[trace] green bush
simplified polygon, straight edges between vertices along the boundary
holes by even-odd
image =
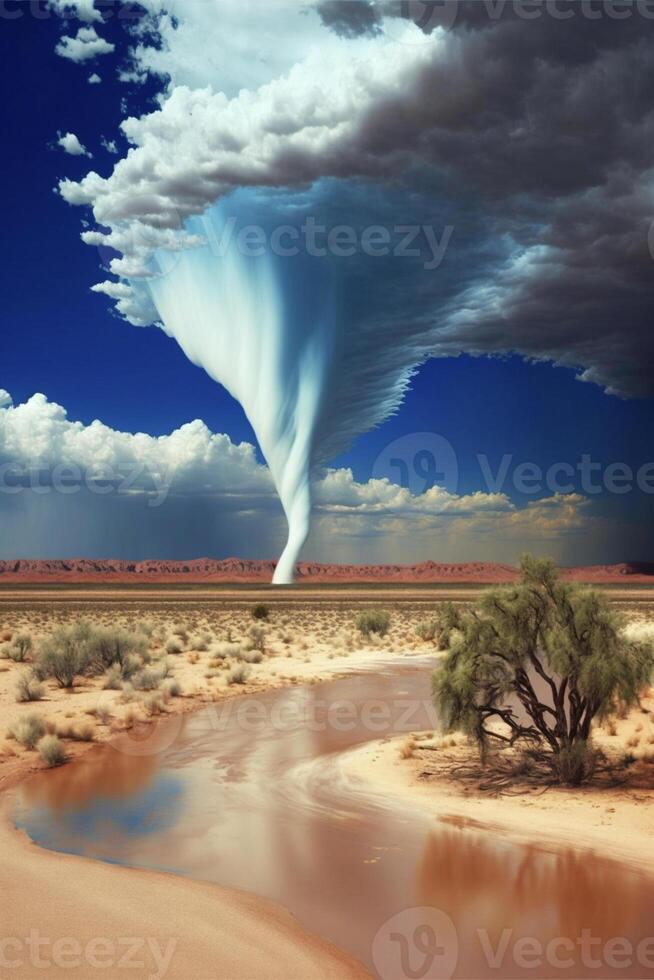
[[[390,624],[390,613],[381,609],[367,609],[359,612],[356,620],[356,624],[361,634],[367,637],[374,633],[378,635],[383,636],[387,634]]]
[[[269,616],[269,608],[266,604],[262,603],[257,603],[252,609],[252,615],[254,619],[259,620],[267,620]]]
[[[7,656],[13,661],[17,663],[22,663],[26,661],[31,653],[33,648],[33,642],[30,634],[19,634],[13,640],[7,650]]]
[[[102,686],[104,690],[120,690],[123,682],[123,678],[121,670],[117,664],[110,668],[110,669],[105,676]]]
[[[124,677],[125,675],[124,665],[129,661],[134,662],[134,658],[142,659],[147,656],[148,648],[147,636],[142,632],[129,632],[125,630],[91,627],[87,635],[88,663],[88,672],[94,674],[102,674],[114,665],[120,666]]]
[[[415,633],[420,639],[426,642],[434,642],[441,632],[438,620],[434,619],[430,619],[428,620],[424,620],[418,623],[415,629]]]
[[[77,677],[83,675],[87,670],[91,661],[91,644],[93,631],[89,624],[82,622],[72,626],[59,628],[43,642],[35,666],[35,672],[39,680],[53,678],[61,688],[72,688]]]
[[[266,630],[262,626],[254,625],[249,629],[249,637],[250,643],[253,649],[257,650],[263,654],[265,647]]]
[[[571,787],[578,786],[592,777],[596,767],[596,753],[590,744],[582,741],[578,741],[562,748],[556,756],[556,770],[560,782]]]
[[[241,685],[246,683],[250,675],[250,671],[248,667],[243,664],[239,664],[230,670],[227,675],[227,683],[230,685]]]
[[[46,732],[45,723],[40,715],[33,713],[16,720],[10,728],[10,733],[19,744],[27,748],[33,749]]]
[[[42,759],[48,768],[58,766],[67,761],[67,755],[63,744],[57,735],[44,735],[38,742],[37,748]]]
[[[168,674],[167,666],[158,668],[146,667],[134,674],[131,678],[131,683],[134,689],[140,691],[153,691],[159,688],[159,687]]]
[[[552,561],[525,556],[521,562],[522,579],[514,585],[487,591],[473,609],[444,605],[441,621],[447,653],[434,674],[434,699],[446,731],[462,731],[476,740],[484,761],[489,747],[523,749],[546,776],[576,786],[593,775],[597,757],[591,746],[593,721],[606,721],[637,703],[650,682],[654,666],[654,650],[650,642],[633,642],[624,634],[624,621],[603,593],[561,581]]]
[[[18,679],[16,686],[16,702],[30,702],[42,700],[44,693],[43,686],[31,672],[24,671]]]

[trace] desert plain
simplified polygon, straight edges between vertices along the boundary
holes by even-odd
[[[229,585],[161,583],[135,588],[123,584],[39,583],[28,586],[8,581],[0,591],[0,782],[2,812],[0,880],[4,936],[16,940],[14,961],[6,950],[0,976],[194,977],[200,980],[222,977],[350,977],[370,975],[370,966],[315,931],[307,930],[281,905],[265,896],[152,868],[126,867],[41,847],[14,825],[15,795],[32,780],[55,780],[65,770],[106,760],[116,744],[156,744],[156,732],[172,718],[195,714],[213,705],[296,689],[304,691],[355,675],[373,676],[389,663],[399,670],[431,669],[441,654],[433,642],[419,638],[418,626],[446,600],[470,603],[484,586],[477,584],[414,587],[390,583],[274,589],[256,583]],[[578,852],[614,860],[647,876],[654,875],[654,830],[650,811],[654,780],[654,692],[649,688],[638,707],[611,724],[597,725],[593,738],[621,770],[621,778],[573,789],[514,783],[508,788],[468,765],[471,749],[462,736],[441,734],[433,725],[402,732],[374,730],[338,758],[330,778],[349,780],[360,794],[395,800],[437,824],[470,828],[556,854]],[[82,622],[96,628],[140,636],[143,661],[130,682],[103,674],[78,677],[68,689],[47,678],[35,701],[20,701],[17,686],[52,631]],[[625,614],[633,637],[654,637],[654,589],[638,582],[625,587],[606,587],[612,602]],[[49,768],[47,758],[15,736],[23,719],[36,715],[46,734],[56,736],[65,756],[64,765]],[[37,965],[21,944],[33,934],[74,942],[68,953],[83,949],[86,957],[74,970],[63,955]],[[138,966],[95,955],[98,936],[115,952],[125,937],[146,936]],[[381,607],[391,615],[387,635],[363,635],[356,623],[360,610]],[[17,638],[28,636],[31,642],[22,661],[12,654]]]

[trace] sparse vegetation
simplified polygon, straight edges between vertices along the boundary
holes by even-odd
[[[39,753],[43,761],[48,768],[52,768],[61,765],[67,761],[67,755],[63,744],[57,735],[53,734],[49,734],[44,736],[38,741],[37,748]]]
[[[148,641],[144,632],[131,632],[120,629],[97,628],[89,627],[86,637],[87,651],[87,668],[90,673],[101,674],[116,665],[120,666],[123,677],[129,676],[130,664],[138,665],[139,661],[147,657]]]
[[[381,609],[364,609],[359,612],[356,619],[356,625],[360,633],[364,636],[369,637],[372,633],[383,637],[388,633],[391,617],[388,611]]]
[[[239,664],[228,671],[226,678],[228,685],[242,685],[248,682],[250,674],[249,668],[243,664]]]
[[[90,646],[92,630],[88,623],[81,622],[71,626],[59,628],[43,642],[34,668],[39,680],[53,678],[61,688],[72,688],[77,678],[87,670],[91,659]]]
[[[432,618],[427,620],[423,620],[418,623],[415,629],[416,635],[422,640],[426,642],[433,642],[440,638],[441,630],[439,622],[437,618]]]
[[[248,635],[252,648],[259,651],[263,654],[265,647],[266,631],[262,626],[254,625],[250,628]]]
[[[9,730],[11,736],[22,746],[31,749],[35,748],[36,744],[46,733],[46,727],[43,719],[39,714],[32,713],[16,720]]]
[[[32,702],[41,700],[44,695],[44,687],[30,671],[23,671],[16,684],[16,702]]]
[[[253,606],[252,611],[252,617],[256,620],[267,620],[269,617],[269,608],[266,604],[262,603],[258,603]]]
[[[23,663],[28,660],[32,652],[33,647],[33,643],[31,635],[27,633],[21,633],[16,636],[7,648],[6,652],[9,659],[17,663]]]
[[[167,665],[163,665],[157,668],[151,667],[146,667],[133,675],[131,679],[131,684],[134,689],[138,691],[152,691],[158,688],[167,676],[168,672]]]

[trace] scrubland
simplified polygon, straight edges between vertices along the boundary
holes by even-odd
[[[299,602],[279,604],[170,601],[149,604],[126,596],[124,601],[44,602],[28,599],[0,604],[0,787],[26,771],[72,760],[88,744],[106,740],[134,726],[146,725],[158,717],[228,697],[296,683],[310,683],[354,669],[381,657],[406,657],[435,653],[433,641],[419,637],[416,629],[425,616],[422,603],[401,602],[361,608],[355,599],[328,603]]]

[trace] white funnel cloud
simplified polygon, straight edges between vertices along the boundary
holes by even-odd
[[[332,360],[334,333],[334,305],[325,286],[325,269],[302,262],[302,269],[283,265],[270,254],[254,258],[243,256],[234,244],[222,252],[220,241],[225,225],[224,209],[217,205],[202,218],[192,221],[193,232],[204,237],[208,245],[174,254],[161,252],[156,255],[162,274],[146,282],[165,331],[176,340],[188,358],[221,384],[240,402],[255,432],[277,488],[289,525],[288,540],[275,572],[275,583],[291,583],[297,558],[309,532],[311,509],[310,473],[317,458],[316,435]]]
[[[345,448],[355,436],[383,420],[401,402],[413,364],[422,356],[409,334],[398,332],[396,323],[364,322],[350,309],[343,294],[356,289],[329,258],[316,258],[303,254],[283,259],[266,249],[262,255],[249,257],[225,233],[227,222],[237,220],[240,228],[271,210],[257,191],[242,191],[187,223],[187,233],[206,244],[172,253],[163,249],[154,255],[160,273],[138,283],[138,290],[147,290],[163,330],[178,343],[187,357],[225,387],[241,405],[253,428],[277,489],[288,523],[288,539],[272,580],[279,585],[292,582],[297,559],[309,533],[311,518],[311,481],[316,468]]]

